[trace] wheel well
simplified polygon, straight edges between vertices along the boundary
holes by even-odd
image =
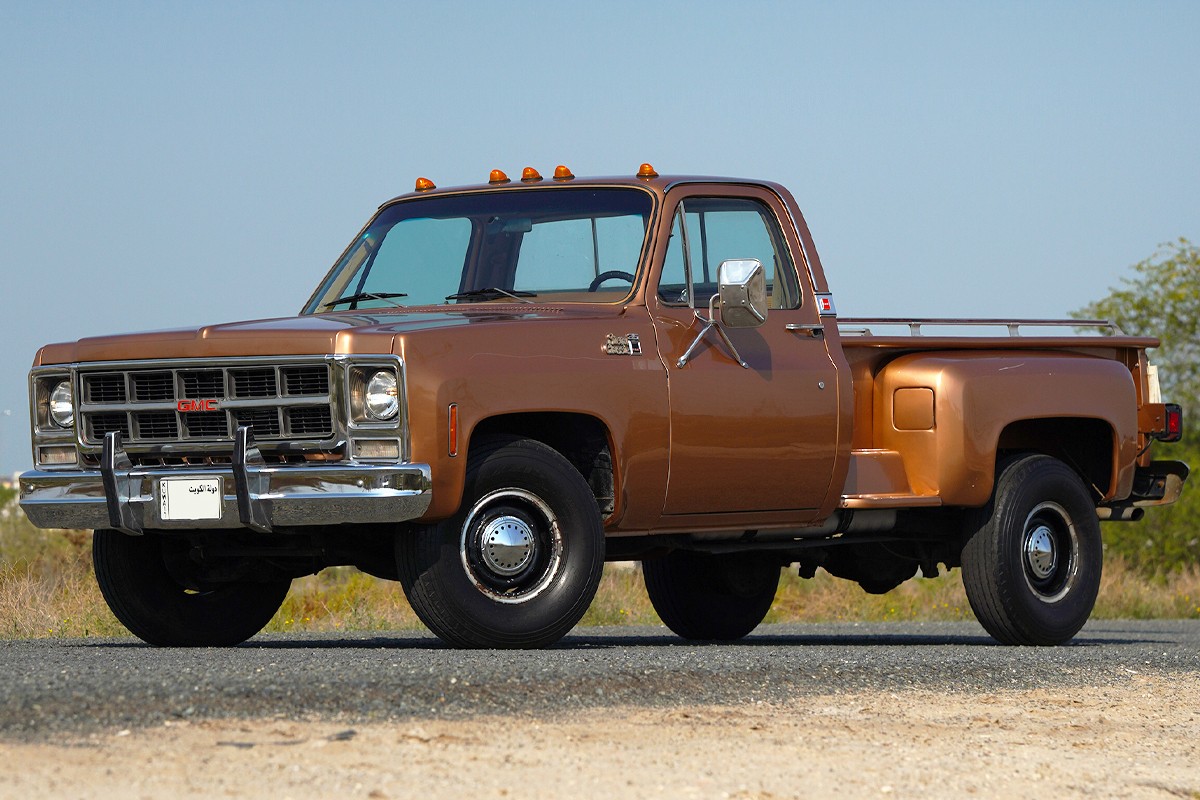
[[[1106,496],[1112,487],[1113,472],[1114,434],[1112,427],[1105,420],[1084,418],[1047,418],[1016,421],[1008,425],[1000,434],[997,450],[998,458],[1017,452],[1041,453],[1059,459],[1075,470],[1088,485],[1101,497]]]
[[[482,436],[513,435],[536,440],[554,449],[571,462],[589,484],[601,513],[607,515],[614,511],[615,481],[609,431],[599,419],[585,414],[564,412],[529,412],[503,415],[482,420],[472,431],[469,448]]]

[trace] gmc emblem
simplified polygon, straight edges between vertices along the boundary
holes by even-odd
[[[218,410],[218,401],[215,399],[206,399],[194,400],[186,399],[177,401],[177,410],[182,413],[201,412],[208,412]]]

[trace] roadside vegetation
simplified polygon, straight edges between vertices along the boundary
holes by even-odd
[[[1153,256],[1131,267],[1130,274],[1105,297],[1074,312],[1077,318],[1112,319],[1127,334],[1160,338],[1161,346],[1149,352],[1150,361],[1159,367],[1163,401],[1181,404],[1184,410],[1184,441],[1155,450],[1156,458],[1180,460],[1192,466],[1193,472],[1178,503],[1149,514],[1140,524],[1105,526],[1105,538],[1111,550],[1120,553],[1131,564],[1148,573],[1167,572],[1200,564],[1200,471],[1200,247],[1183,238],[1162,245]]]
[[[0,497],[0,638],[94,637],[128,635],[105,606],[92,574],[88,531],[41,531],[28,524],[9,491]],[[812,581],[799,578],[794,569],[781,572],[780,589],[765,622],[938,621],[972,619],[958,570],[934,579],[914,579],[883,596],[867,595],[857,585],[820,572]],[[398,583],[376,579],[351,568],[336,568],[295,581],[285,603],[269,625],[267,631],[403,631],[421,628]],[[1168,572],[1142,570],[1109,548],[1099,602],[1092,618],[1200,618],[1200,570],[1193,564]],[[626,565],[608,565],[596,599],[581,623],[585,625],[660,625],[646,594],[639,569]],[[1139,528],[1142,524],[1126,526],[1105,525],[1106,534],[1120,527]]]
[[[92,576],[89,532],[36,530],[16,506],[14,490],[0,488],[0,638],[104,636],[128,635],[107,609]],[[1185,406],[1185,441],[1156,449],[1156,457],[1182,460],[1200,469],[1200,251],[1199,247],[1184,239],[1164,245],[1154,256],[1132,267],[1132,275],[1106,297],[1077,311],[1077,317],[1114,319],[1126,333],[1161,337],[1162,346],[1150,354],[1160,368],[1164,399]],[[1141,523],[1103,525],[1106,550],[1104,579],[1093,618],[1200,618],[1200,475],[1193,475],[1179,502],[1164,509],[1152,509]],[[955,620],[972,618],[958,570],[936,579],[915,579],[882,596],[867,595],[856,585],[821,572],[812,580],[802,580],[791,570],[782,573],[779,591],[766,622]],[[268,626],[268,631],[403,631],[421,627],[397,583],[378,580],[349,568],[337,568],[295,581],[285,603]],[[585,625],[659,625],[637,569],[609,564],[596,599],[581,623]]]

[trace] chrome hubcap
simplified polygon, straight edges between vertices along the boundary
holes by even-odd
[[[480,498],[468,512],[462,526],[460,542],[460,558],[467,577],[478,590],[492,600],[502,603],[524,603],[536,597],[552,585],[560,570],[564,548],[563,536],[557,517],[546,502],[528,490],[513,487],[494,490]]]
[[[1030,532],[1026,541],[1025,550],[1026,560],[1031,573],[1037,580],[1045,580],[1053,574],[1057,565],[1057,556],[1054,537],[1050,529],[1043,525]]]
[[[1036,598],[1045,603],[1057,603],[1069,594],[1079,578],[1079,541],[1077,532],[1069,513],[1062,505],[1053,501],[1046,501],[1037,505],[1026,518],[1021,545],[1021,560],[1026,582]]]
[[[507,577],[520,573],[530,562],[534,554],[535,540],[533,532],[525,522],[513,516],[503,516],[489,522],[482,533],[481,552],[482,559],[487,568],[499,575]]]

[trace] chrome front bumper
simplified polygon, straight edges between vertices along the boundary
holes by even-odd
[[[239,429],[232,466],[212,468],[134,468],[121,448],[120,435],[114,432],[107,435],[100,470],[33,470],[20,475],[20,505],[34,525],[44,528],[81,529],[113,528],[136,534],[148,529],[249,528],[265,532],[281,527],[358,523],[398,522],[422,517],[431,502],[431,470],[427,464],[353,464],[278,466],[265,464],[244,429]],[[222,489],[219,518],[194,520],[162,519],[160,504],[161,480],[180,478],[220,478]]]

